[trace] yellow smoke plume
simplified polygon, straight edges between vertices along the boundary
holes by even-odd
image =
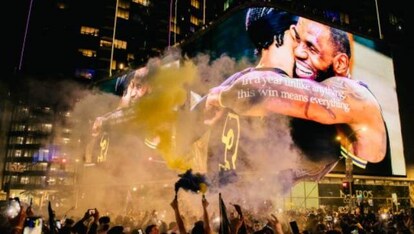
[[[148,82],[151,91],[137,102],[135,108],[136,117],[134,119],[138,125],[142,127],[143,132],[146,138],[152,139],[158,143],[156,148],[166,162],[169,168],[181,171],[185,171],[191,167],[189,160],[176,149],[175,142],[176,133],[181,129],[175,129],[179,120],[178,116],[180,110],[187,108],[188,88],[193,81],[197,79],[197,67],[190,61],[184,61],[180,67],[163,68],[149,78]]]

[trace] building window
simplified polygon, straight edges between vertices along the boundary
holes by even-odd
[[[24,131],[25,129],[25,125],[23,124],[15,124],[17,125],[13,125],[12,130],[15,131]]]
[[[27,137],[26,140],[26,144],[35,144],[36,142],[36,140],[32,137]]]
[[[18,177],[14,175],[15,176],[11,176],[10,181],[11,184],[14,184],[18,182]]]
[[[125,1],[121,0],[118,4],[119,8],[128,9],[130,8],[130,3],[129,1]]]
[[[99,34],[99,29],[91,27],[83,26],[81,28],[81,34],[87,35],[98,36]]]
[[[43,162],[44,163],[37,163],[33,165],[32,169],[35,171],[46,171],[47,169],[47,163]]]
[[[49,159],[49,149],[44,148],[40,148],[38,152],[37,159],[36,161],[48,161]]]
[[[129,61],[133,61],[135,58],[134,54],[128,53],[127,56],[127,60]]]
[[[340,22],[343,24],[347,24],[351,23],[349,21],[349,15],[345,13],[340,13]]]
[[[126,49],[127,47],[127,42],[125,41],[120,40],[116,39],[115,38],[115,42],[114,47],[118,49]]]
[[[129,19],[129,11],[124,9],[118,9],[117,13],[117,17],[127,20]]]
[[[35,125],[36,124],[32,125],[29,125],[27,129],[28,132],[34,132],[39,130],[39,128],[37,124]]]
[[[26,144],[37,144],[41,143],[41,140],[40,139],[36,137],[37,138],[33,137],[27,137],[26,140]]]
[[[116,70],[116,66],[117,64],[116,60],[113,60],[111,65],[111,69],[114,70]]]
[[[7,170],[11,172],[24,172],[26,168],[26,166],[22,164],[18,163],[7,163],[6,167],[6,171]]]
[[[23,144],[24,140],[24,138],[20,136],[16,137],[11,137],[10,140],[10,144]]]
[[[180,35],[180,27],[176,25],[172,25],[171,30],[173,32],[178,35],[179,33]]]
[[[32,150],[25,150],[23,156],[24,157],[32,157],[34,151]]]
[[[16,109],[16,114],[22,114],[24,116],[28,116],[26,115],[30,112],[29,111],[27,107],[20,107]]]
[[[62,142],[65,146],[66,145],[70,142],[70,138],[62,138]]]
[[[100,40],[100,46],[103,47],[111,47],[112,45],[113,44],[109,41],[105,40]]]
[[[96,57],[96,51],[87,49],[80,49],[78,50],[83,56],[88,57]]]
[[[144,6],[148,6],[150,4],[150,0],[133,0],[133,2],[140,4]]]
[[[192,15],[190,18],[190,22],[195,25],[198,26],[199,24],[199,19],[196,17]]]
[[[191,0],[191,6],[192,6],[197,9],[201,8],[200,7],[200,3],[199,0]]]
[[[67,6],[63,3],[62,2],[58,2],[57,5],[58,9],[59,9],[63,10],[66,9]]]
[[[27,176],[22,176],[20,180],[20,183],[23,184],[29,184],[29,177]]]
[[[56,185],[56,178],[54,177],[49,177],[47,181],[45,182],[49,185]]]
[[[52,124],[48,123],[45,123],[41,124],[41,131],[45,133],[50,133],[52,130]]]

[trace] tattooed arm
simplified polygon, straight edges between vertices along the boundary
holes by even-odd
[[[230,86],[213,88],[207,98],[206,109],[219,106],[225,108],[229,108],[241,115],[256,116],[264,116],[276,113],[310,120],[325,124],[348,124],[357,140],[351,144],[353,152],[361,158],[371,162],[379,162],[385,157],[386,147],[386,131],[379,104],[369,90],[354,80],[342,77],[332,77],[320,83],[311,80],[299,79],[293,79],[275,73],[262,71],[254,71],[246,74]],[[367,132],[360,131],[363,127]]]

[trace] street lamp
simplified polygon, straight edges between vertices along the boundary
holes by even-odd
[[[357,132],[361,131],[365,132],[367,129],[365,126],[353,131],[345,137],[345,145],[344,147],[341,143],[341,157],[345,157],[345,179],[347,183],[348,181],[349,191],[349,209],[352,210],[353,204],[353,195],[352,197],[353,191],[353,165],[354,163],[358,165],[364,163],[358,162],[356,162],[353,158],[355,157],[351,151],[353,151],[353,148],[349,147],[357,140],[354,140],[350,141],[350,138],[354,136]],[[340,136],[339,137],[338,135],[337,140],[341,141],[342,140]]]

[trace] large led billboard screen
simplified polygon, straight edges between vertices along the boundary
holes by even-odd
[[[364,170],[359,167],[354,167],[354,173],[364,175],[403,176],[406,174],[403,150],[400,121],[393,65],[390,49],[386,43],[371,40],[357,35],[353,35],[349,33],[351,50],[350,61],[350,75],[351,79],[361,81],[366,84],[369,89],[375,97],[381,107],[382,114],[387,127],[389,142],[387,157],[377,163],[368,163]],[[260,58],[257,54],[257,49],[246,31],[246,14],[249,9],[245,9],[238,12],[198,37],[183,45],[185,53],[189,54],[193,57],[201,52],[210,55],[213,60],[225,55],[229,56],[238,60],[246,59],[256,65]],[[332,172],[344,173],[345,168],[343,161]],[[263,32],[263,25],[261,30],[257,30],[256,33]],[[356,115],[363,115],[368,113],[360,112]],[[368,129],[363,128],[368,135],[369,133]],[[303,43],[311,43],[308,40]]]
[[[353,174],[383,176],[406,176],[392,59],[387,46],[274,8],[248,8],[237,12],[174,49],[180,56],[167,56],[150,60],[147,66],[116,78],[114,90],[123,94],[119,105],[116,109],[97,118],[93,127],[93,136],[97,139],[94,146],[88,146],[86,157],[88,162],[109,160],[121,154],[112,138],[120,139],[123,132],[127,135],[136,134],[142,143],[128,146],[128,152],[138,152],[133,147],[144,146],[153,149],[172,171],[182,172],[189,169],[207,174],[211,184],[225,185],[237,183],[248,184],[251,191],[253,182],[261,181],[276,184],[283,190],[299,180],[319,180],[328,173],[345,173],[345,158],[351,158],[354,165]]]

